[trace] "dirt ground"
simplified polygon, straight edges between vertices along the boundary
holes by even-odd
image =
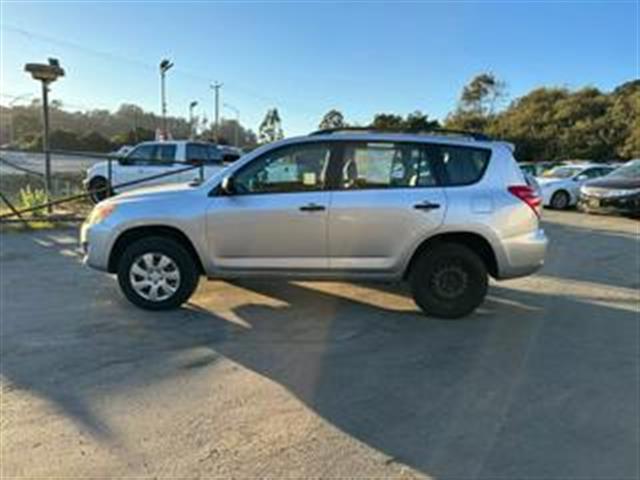
[[[159,314],[140,311],[124,301],[112,277],[82,267],[73,230],[0,234],[1,366],[0,471],[2,478],[134,477],[138,478],[287,477],[571,478],[628,479],[640,477],[640,223],[634,220],[545,211],[545,228],[552,241],[545,266],[535,277],[492,283],[487,301],[477,313],[463,321],[449,322],[422,317],[402,286],[311,282],[202,282],[191,304],[177,311]]]

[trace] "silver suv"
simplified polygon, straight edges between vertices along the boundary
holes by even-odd
[[[468,314],[481,304],[487,292],[488,278],[505,279],[531,274],[543,264],[547,240],[539,224],[541,197],[529,184],[512,156],[513,146],[475,134],[457,134],[441,131],[424,134],[406,134],[351,130],[323,131],[270,144],[253,151],[202,184],[173,185],[139,190],[113,197],[97,205],[81,229],[81,241],[89,266],[117,275],[122,292],[135,306],[155,310],[174,308],[189,300],[201,276],[219,279],[258,277],[359,280],[408,281],[417,304],[428,315],[454,319]]]

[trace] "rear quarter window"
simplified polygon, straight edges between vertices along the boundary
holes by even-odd
[[[469,185],[477,182],[483,177],[489,163],[492,150],[480,148],[460,146],[438,145],[435,149],[443,171],[443,182],[445,186],[458,186]]]

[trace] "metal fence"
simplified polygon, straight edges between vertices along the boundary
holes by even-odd
[[[122,160],[122,156],[92,152],[79,152],[55,150],[50,151],[52,166],[49,179],[46,178],[45,154],[13,150],[1,150],[0,155],[0,201],[6,205],[6,211],[0,211],[0,222],[26,221],[24,215],[38,213],[39,217],[50,221],[61,220],[76,220],[82,217],[66,211],[60,212],[54,208],[85,201],[86,211],[91,207],[88,198],[97,193],[103,192],[109,197],[114,191],[139,185],[155,180],[166,178],[170,182],[172,177],[198,168],[200,181],[204,181],[204,166],[203,162],[193,163],[175,161],[172,165],[184,165],[184,167],[118,184],[114,184],[113,179],[114,164]],[[83,184],[88,168],[99,162],[107,162],[107,185],[97,189],[90,190]],[[41,198],[45,201],[25,203],[25,199]]]

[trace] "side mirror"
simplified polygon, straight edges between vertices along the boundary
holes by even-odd
[[[583,181],[588,179],[588,176],[586,174],[582,174],[575,177],[574,181]]]
[[[220,191],[225,195],[233,195],[237,192],[236,191],[234,184],[233,177],[227,176],[222,181],[220,185]]]

